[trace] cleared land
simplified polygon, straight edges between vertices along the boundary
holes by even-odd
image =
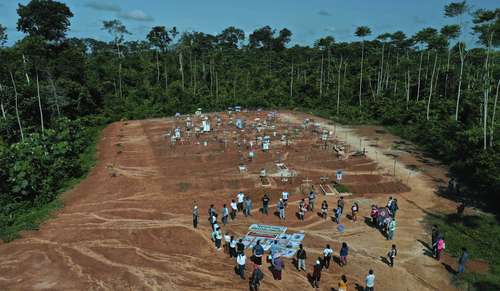
[[[238,190],[251,195],[254,202],[254,211],[252,217],[244,218],[241,214],[223,230],[243,236],[251,223],[282,225],[277,216],[262,216],[257,210],[264,192],[270,192],[273,208],[283,190],[292,192],[285,225],[292,231],[305,230],[304,244],[309,256],[307,267],[312,272],[313,258],[319,255],[328,242],[337,255],[342,242],[346,241],[351,247],[348,266],[341,268],[336,264],[322,275],[321,290],[330,290],[337,285],[341,275],[346,273],[351,291],[358,284],[363,285],[363,279],[369,268],[373,268],[377,277],[377,290],[454,290],[445,267],[428,256],[425,246],[430,239],[423,221],[426,214],[434,211],[451,212],[455,204],[433,194],[436,186],[446,180],[445,171],[437,165],[411,151],[391,148],[395,138],[374,128],[353,129],[330,125],[324,120],[302,114],[281,112],[275,125],[278,136],[273,138],[271,151],[267,153],[257,150],[255,160],[247,162],[245,146],[239,153],[237,142],[254,140],[256,132],[248,129],[256,117],[266,120],[267,111],[238,114],[247,120],[247,130],[241,132],[228,123],[228,116],[222,112],[223,125],[217,128],[213,122],[214,132],[190,138],[173,146],[165,135],[166,131],[185,124],[183,119],[161,119],[113,123],[105,129],[99,147],[99,161],[86,180],[64,196],[65,207],[38,231],[23,234],[23,238],[0,246],[0,289],[17,290],[47,289],[82,290],[246,290],[249,282],[240,280],[233,272],[234,263],[226,254],[216,251],[209,237],[211,231],[206,217],[209,204],[215,204],[219,213],[223,203],[229,203]],[[360,221],[354,223],[344,218],[345,232],[340,234],[332,221],[325,222],[315,213],[307,213],[304,222],[295,219],[296,202],[303,197],[301,183],[310,179],[318,191],[321,175],[334,179],[336,169],[344,169],[344,182],[354,195],[347,198],[347,209],[354,200],[360,203]],[[363,221],[363,216],[368,216],[371,204],[385,205],[389,195],[397,197],[399,202],[398,227],[394,241],[387,241],[380,232]],[[305,117],[319,121],[337,134],[338,142],[346,138],[351,150],[366,148],[367,156],[353,156],[340,161],[332,150],[322,149],[321,134],[300,128]],[[274,281],[264,262],[265,278],[261,290],[299,290],[312,289],[304,272],[296,272],[291,260],[287,260],[282,281]],[[259,176],[260,168],[266,168],[272,175],[276,161],[282,161],[299,176],[282,183],[280,178],[272,178],[270,187],[263,187]],[[395,267],[391,270],[382,259],[393,243],[398,244],[399,252]],[[200,229],[192,229],[191,206],[195,199],[201,207]],[[286,130],[292,141],[288,147],[278,139]],[[243,161],[248,167],[247,173],[240,173],[237,166]],[[336,204],[337,197],[327,196],[330,208]],[[445,256],[445,262],[455,269],[455,261]],[[316,204],[317,208],[323,199],[320,194]]]

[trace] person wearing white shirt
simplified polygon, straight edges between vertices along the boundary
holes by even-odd
[[[324,265],[326,269],[328,269],[330,265],[331,257],[332,259],[333,249],[332,250],[330,246],[331,245],[327,244],[325,249],[323,250],[324,260]]]
[[[374,291],[375,280],[375,276],[373,271],[374,270],[370,269],[368,274],[365,279],[366,289],[366,291]]]
[[[245,196],[243,192],[239,192],[237,195],[237,205],[238,211],[242,211],[243,209],[244,204]]]
[[[282,194],[282,198],[285,208],[287,205],[287,204],[289,196],[289,192],[283,191]]]
[[[245,280],[244,272],[245,268],[246,257],[244,253],[242,252],[240,252],[237,256],[236,260],[237,262],[237,267],[238,273],[243,281],[244,280]]]
[[[230,204],[231,209],[230,216],[233,221],[236,217],[237,212],[238,208],[237,209],[237,204],[234,199],[233,199],[231,203]]]
[[[229,254],[229,246],[231,238],[231,237],[227,231],[224,236],[224,251],[227,251]]]
[[[234,257],[236,258],[237,256],[236,248],[237,246],[237,240],[233,238],[235,237],[233,236],[230,237],[229,248],[229,254],[231,258]]]

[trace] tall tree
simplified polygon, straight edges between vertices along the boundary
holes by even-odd
[[[451,18],[459,18],[459,28],[463,30],[463,24],[462,19],[463,15],[469,10],[466,0],[461,2],[453,2],[445,6],[444,11],[444,16]],[[459,81],[458,85],[456,102],[455,117],[456,122],[458,118],[459,107],[461,95],[461,89],[463,73],[463,69],[465,60],[465,44],[463,41],[459,41],[458,45],[460,57],[460,66]]]
[[[241,42],[245,40],[245,34],[243,30],[235,27],[234,26],[230,26],[222,31],[221,33],[216,36],[217,40],[219,46],[226,48],[234,49],[238,48],[241,43]]]
[[[2,46],[6,43],[7,39],[7,37],[8,37],[6,32],[7,28],[0,24],[0,47]]]
[[[32,0],[26,5],[18,4],[17,12],[19,16],[17,23],[17,29],[32,36],[40,36],[49,41],[59,41],[65,38],[65,34],[70,25],[70,18],[74,16],[66,4],[51,0]]]
[[[119,61],[118,64],[118,68],[119,90],[120,98],[123,99],[123,95],[122,72],[122,63],[120,59],[124,56],[120,49],[120,45],[124,40],[125,35],[130,33],[120,20],[103,21],[103,27],[102,29],[107,31],[113,38],[113,42],[116,48]]]
[[[360,71],[359,92],[359,106],[363,105],[362,104],[362,85],[363,75],[364,55],[364,45],[365,37],[371,34],[371,30],[369,27],[365,26],[361,26],[356,28],[355,34],[356,36],[361,38],[361,44],[362,48],[361,57]]]
[[[441,28],[440,32],[442,36],[446,39],[447,45],[447,60],[445,77],[444,88],[444,94],[446,98],[447,93],[450,64],[451,51],[450,44],[450,40],[456,39],[460,34],[460,26],[458,25],[446,25]]]
[[[150,31],[147,36],[148,41],[155,47],[165,54],[166,51],[168,46],[173,40],[177,30],[174,26],[170,31],[165,28],[167,27],[163,26],[154,26]]]
[[[421,83],[422,61],[424,51],[423,46],[425,43],[429,51],[433,39],[435,38],[437,34],[437,30],[433,28],[429,27],[421,30],[416,33],[413,37],[414,42],[419,45],[418,46],[420,51],[420,57],[418,73],[417,89],[417,93],[416,100],[419,101],[420,97],[421,87]]]
[[[335,40],[334,37],[330,36],[326,36],[315,41],[314,43],[314,47],[319,49],[323,51],[327,51],[335,44]]]
[[[500,8],[495,10],[486,10],[480,9],[475,12],[473,20],[474,24],[473,31],[478,35],[479,43],[484,45],[487,47],[486,54],[483,77],[483,97],[484,95],[483,104],[483,149],[486,150],[487,146],[487,124],[488,104],[491,79],[489,65],[490,52],[492,48],[500,46]]]
[[[386,43],[391,36],[391,34],[389,33],[385,33],[378,36],[377,39],[378,40],[382,42],[381,54],[380,69],[380,70],[378,74],[378,79],[377,83],[376,96],[379,96],[380,92],[382,88],[383,78],[384,59],[385,55],[385,49]]]

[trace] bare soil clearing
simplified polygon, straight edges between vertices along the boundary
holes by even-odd
[[[64,196],[65,207],[37,231],[24,233],[23,238],[0,246],[0,290],[13,290],[246,290],[249,282],[240,280],[233,272],[234,263],[227,255],[215,250],[209,236],[210,230],[206,214],[209,204],[215,204],[219,213],[223,203],[228,203],[240,189],[252,197],[255,209],[251,217],[245,219],[241,214],[223,230],[236,235],[244,235],[251,223],[282,225],[277,216],[263,216],[257,211],[264,191],[271,193],[271,203],[275,205],[282,190],[291,191],[291,201],[284,224],[292,231],[305,230],[304,244],[308,254],[307,269],[312,272],[312,263],[328,242],[337,255],[342,242],[346,241],[351,247],[348,265],[342,268],[335,264],[322,274],[321,291],[336,288],[341,275],[347,274],[350,291],[357,284],[363,285],[363,279],[370,267],[375,270],[377,290],[455,290],[450,282],[451,276],[442,264],[426,255],[426,245],[430,240],[422,220],[427,213],[437,211],[448,213],[455,209],[455,204],[434,194],[437,184],[446,181],[446,170],[415,152],[400,148],[392,149],[396,138],[373,127],[352,128],[330,125],[324,120],[304,114],[280,112],[277,132],[299,128],[304,118],[312,118],[327,126],[355,149],[360,143],[367,151],[367,157],[353,157],[339,161],[332,152],[320,148],[319,135],[306,131],[293,138],[290,146],[286,147],[274,138],[271,151],[267,153],[257,150],[255,159],[247,164],[249,172],[240,174],[238,168],[241,158],[234,141],[254,138],[254,133],[249,130],[238,132],[235,127],[227,125],[227,116],[222,114],[224,125],[213,132],[172,147],[164,132],[184,122],[172,119],[157,119],[113,123],[105,129],[99,147],[99,162],[87,178]],[[344,183],[355,194],[346,200],[347,209],[354,200],[360,203],[360,219],[356,224],[344,217],[345,233],[339,233],[332,221],[325,222],[314,213],[307,213],[305,221],[298,221],[294,216],[297,201],[303,197],[299,187],[303,179],[310,179],[317,187],[321,176],[334,177],[337,168],[345,171]],[[394,241],[387,241],[380,232],[363,222],[363,216],[368,216],[371,204],[385,205],[389,194],[399,201],[398,226]],[[297,272],[291,262],[287,260],[282,281],[274,281],[264,262],[265,278],[261,290],[303,290],[312,289],[304,272]],[[274,169],[276,161],[281,159],[291,169],[296,170],[299,176],[285,183],[273,177],[271,187],[261,187],[259,172],[261,168]],[[396,243],[400,252],[392,269],[382,260],[392,243]],[[191,208],[193,200],[197,200],[201,210],[200,228],[194,230],[191,223]],[[240,113],[249,122],[257,117],[265,119],[265,112]],[[327,198],[331,209],[338,197]],[[319,195],[316,203],[318,208],[324,196]],[[457,268],[452,260],[445,258],[452,268]],[[223,138],[228,140],[228,147],[224,148]]]

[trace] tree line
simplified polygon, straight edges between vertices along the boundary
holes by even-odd
[[[425,149],[450,165],[452,173],[463,184],[468,196],[481,201],[493,201],[500,192],[499,122],[496,116],[500,74],[498,47],[500,43],[500,9],[491,10],[479,9],[472,11],[466,1],[450,3],[443,8],[443,17],[453,19],[454,24],[439,28],[427,27],[410,36],[398,31],[373,36],[370,27],[360,26],[354,31],[358,41],[338,43],[332,35],[315,40],[313,46],[290,45],[293,33],[289,30],[265,26],[257,29],[247,36],[243,30],[232,26],[215,35],[196,31],[180,32],[176,27],[154,26],[142,40],[127,41],[128,29],[119,19],[103,20],[101,28],[111,36],[110,42],[89,38],[70,38],[66,36],[73,14],[66,4],[51,0],[33,0],[25,5],[19,3],[17,29],[26,35],[14,44],[6,48],[6,28],[0,25],[0,207],[27,200],[30,204],[41,196],[53,197],[49,192],[59,187],[57,179],[22,180],[28,170],[21,167],[15,168],[15,163],[32,159],[25,150],[43,144],[44,151],[32,151],[32,155],[49,155],[55,152],[53,136],[76,124],[80,130],[103,122],[126,118],[135,119],[193,112],[198,106],[207,111],[220,110],[235,104],[253,108],[287,108],[311,111],[338,121],[352,123],[376,123],[392,127],[403,136],[415,141]],[[468,47],[464,40],[464,30],[471,28],[478,46]],[[84,148],[83,144],[71,153],[71,161]],[[40,176],[50,164],[43,164],[34,175]],[[463,19],[469,15],[473,18],[469,28]],[[51,187],[39,187],[45,183]]]

